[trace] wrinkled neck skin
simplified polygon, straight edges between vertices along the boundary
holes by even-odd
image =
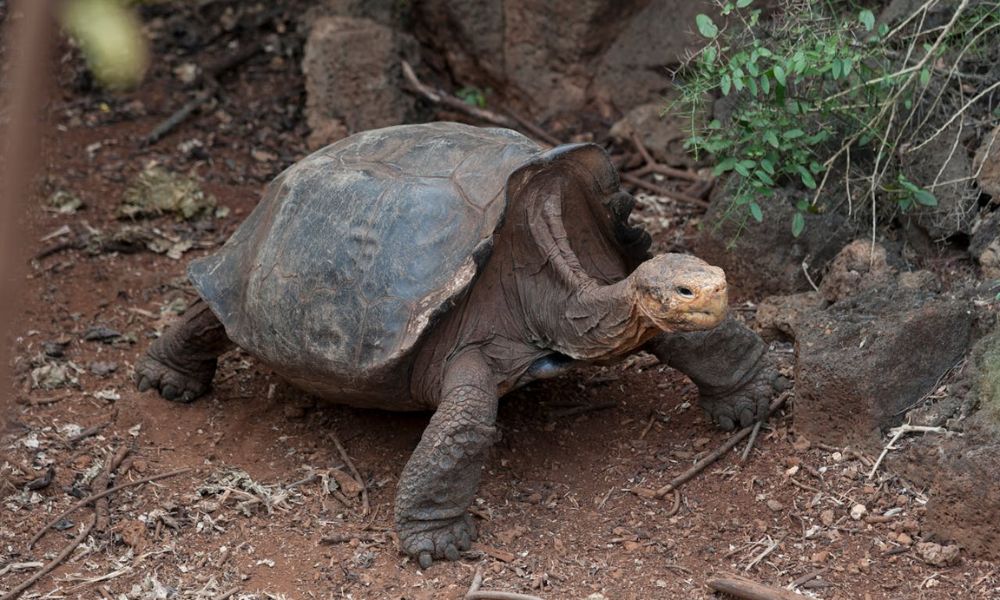
[[[631,288],[630,277],[614,284],[604,285],[592,279],[585,280],[576,290],[565,290],[565,302],[535,303],[536,308],[543,314],[536,314],[529,322],[545,324],[542,335],[551,349],[579,360],[599,361],[623,357],[639,348],[661,331],[640,311]]]

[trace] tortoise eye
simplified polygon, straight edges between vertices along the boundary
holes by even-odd
[[[688,298],[694,298],[695,294],[691,289],[685,286],[677,286],[676,291],[681,297]]]

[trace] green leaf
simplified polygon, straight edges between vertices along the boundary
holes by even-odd
[[[748,73],[753,77],[759,76],[759,71],[758,67],[755,62],[751,61],[746,64]]]
[[[738,92],[743,90],[745,86],[741,70],[739,73],[734,73],[732,80],[733,86],[736,90]]]
[[[842,59],[843,71],[843,76],[846,77],[850,74],[853,66],[853,62],[850,58]]]
[[[835,59],[832,63],[832,75],[834,79],[839,79],[843,72],[843,64],[839,59]]]
[[[703,57],[706,63],[710,64],[714,63],[717,57],[718,51],[715,46],[707,46],[703,52]]]
[[[805,132],[802,130],[797,128],[793,129],[787,131],[783,133],[783,138],[787,140],[792,140],[804,136]]]
[[[733,169],[737,163],[736,158],[730,157],[723,160],[717,164],[713,170],[713,175],[717,176],[722,174]]]
[[[774,131],[766,131],[763,136],[763,139],[773,147],[778,148],[779,146],[779,142],[777,136]]]
[[[749,160],[743,160],[736,163],[733,168],[736,172],[745,177],[749,177],[751,169],[756,165],[755,161]]]
[[[783,88],[786,84],[786,74],[783,68],[779,65],[775,65],[773,68],[773,72],[775,79]]]
[[[732,84],[732,80],[729,74],[724,74],[721,79],[720,85],[721,89],[724,96],[728,96],[731,89]]]
[[[800,175],[801,180],[806,187],[810,189],[816,189],[817,185],[813,176],[806,168],[801,165],[795,165],[796,169]]]
[[[770,92],[770,79],[765,73],[760,79],[760,86],[764,93],[767,94]]]
[[[718,34],[718,28],[714,23],[710,17],[704,14],[698,14],[695,19],[699,33],[704,37],[710,39],[714,39]]]
[[[775,171],[772,161],[768,159],[764,158],[760,162],[761,167],[770,175],[774,175]]]
[[[757,202],[750,202],[749,206],[750,212],[754,219],[759,223],[763,221],[763,214],[761,208]]]
[[[866,31],[872,31],[874,27],[875,21],[875,16],[871,10],[865,9],[860,12],[859,16],[859,20],[861,24],[865,27]]]
[[[709,122],[707,126],[708,128],[709,129],[714,130],[721,129],[722,126],[720,121],[717,119],[713,119],[713,120]]]
[[[754,174],[760,181],[769,186],[773,186],[774,182],[772,178],[763,170],[757,170]]]
[[[793,215],[791,227],[791,230],[793,237],[798,238],[803,231],[805,226],[805,222],[804,217],[801,212],[797,212]]]
[[[926,86],[930,79],[930,71],[926,66],[920,71],[919,81],[922,86]]]
[[[753,0],[737,0],[736,5],[739,8],[745,8],[751,4],[752,4]]]
[[[923,189],[920,189],[914,193],[913,198],[919,204],[930,207],[936,207],[938,204],[936,197],[931,193]]]

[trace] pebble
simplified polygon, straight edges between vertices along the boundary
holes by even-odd
[[[862,504],[855,504],[850,511],[850,515],[853,520],[857,521],[863,518],[867,514],[868,510],[866,506]]]
[[[784,509],[784,505],[780,501],[773,499],[769,499],[766,503],[769,509],[774,512],[779,512]]]

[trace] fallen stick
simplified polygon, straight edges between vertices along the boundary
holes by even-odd
[[[362,499],[363,509],[362,516],[366,516],[370,513],[370,508],[367,484],[350,458],[336,433],[331,431],[329,435],[336,446],[339,453],[342,459],[348,467],[352,475],[355,479],[362,487]]]
[[[787,587],[789,590],[793,590],[798,587],[826,573],[830,570],[830,567],[825,567],[806,574],[792,581]]]
[[[220,593],[220,594],[214,596],[212,600],[227,600],[234,595],[240,591],[240,587],[234,587]]]
[[[64,547],[60,554],[29,578],[4,595],[0,600],[14,600],[33,585],[44,576],[54,569],[68,557],[90,533],[94,527],[96,520],[96,514],[90,521],[80,534]]]
[[[622,173],[620,176],[622,180],[651,192],[657,195],[705,208],[710,206],[709,202],[683,193],[667,189],[634,176],[628,173]]]
[[[190,115],[219,91],[218,78],[227,72],[243,64],[263,50],[264,46],[261,41],[256,41],[238,52],[204,69],[202,77],[203,86],[190,100],[155,127],[143,140],[143,145],[150,145],[157,142],[186,120]]]
[[[666,485],[654,492],[653,497],[662,498],[697,475],[708,466],[716,461],[740,442],[752,433],[755,426],[747,426],[732,436],[717,449]],[[786,391],[769,405],[767,417],[784,405],[791,393]]]
[[[464,597],[467,600],[543,600],[537,596],[508,592],[484,590],[480,590],[483,577],[483,572],[482,567],[478,567],[475,574],[469,589]]]
[[[679,511],[681,504],[681,496],[678,490],[674,489],[673,491],[674,497],[674,502],[672,507],[664,516],[665,518],[669,518],[676,515]]]
[[[176,476],[194,470],[189,467],[179,469],[158,475],[150,476],[137,480],[120,484],[103,491],[84,498],[71,506],[57,516],[40,529],[27,544],[29,551],[34,545],[45,533],[49,529],[70,513],[97,500],[124,489]]]
[[[708,585],[712,590],[730,595],[743,600],[804,600],[805,596],[788,590],[763,584],[744,578],[736,576],[727,576],[712,579],[708,581]]]
[[[947,429],[941,427],[921,426],[917,426],[904,424],[889,431],[894,435],[883,449],[878,458],[873,465],[868,475],[868,479],[872,479],[875,475],[880,464],[896,442],[907,433],[914,433],[918,432],[927,433],[948,433]]]
[[[94,486],[95,491],[107,490],[111,475],[116,471],[130,451],[128,446],[123,445],[110,457],[107,465],[103,472],[95,479]],[[102,532],[106,530],[108,526],[110,518],[109,501],[106,496],[95,501],[95,528],[97,532]]]
[[[741,455],[741,462],[745,462],[747,459],[754,445],[756,439],[758,435],[763,422],[759,420],[754,426],[749,439],[746,446]]]
[[[510,129],[518,129],[518,124],[513,120],[507,117],[479,107],[474,106],[441,90],[431,88],[418,79],[410,64],[404,60],[401,64],[403,75],[412,90],[435,104],[440,104],[459,111],[479,120]]]
[[[689,171],[678,169],[659,163],[651,154],[636,132],[633,131],[630,136],[631,141],[638,151],[645,164],[637,170],[630,172],[634,175],[639,176],[653,172],[672,177],[694,182],[706,181],[696,174]]]

